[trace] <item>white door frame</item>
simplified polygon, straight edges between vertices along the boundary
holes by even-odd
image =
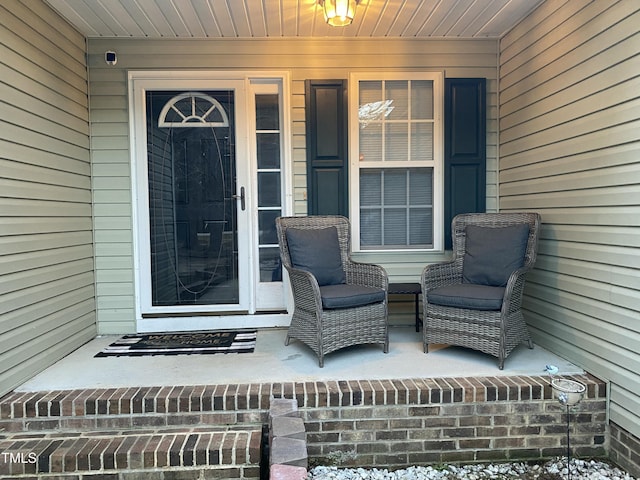
[[[289,325],[289,316],[285,313],[256,316],[257,255],[255,217],[252,201],[248,199],[246,211],[238,210],[238,222],[245,233],[238,236],[239,250],[246,252],[240,272],[240,300],[238,311],[230,312],[210,306],[151,307],[149,254],[148,193],[148,178],[146,153],[145,96],[146,90],[209,90],[217,88],[236,89],[236,150],[238,159],[252,159],[249,125],[253,122],[245,122],[250,116],[248,97],[251,93],[251,81],[258,79],[272,79],[282,86],[283,133],[282,137],[283,195],[283,215],[292,213],[291,144],[289,77],[287,72],[258,72],[176,71],[129,71],[128,75],[129,91],[130,148],[131,156],[134,280],[137,331],[165,331],[278,326]],[[256,192],[254,161],[236,161],[236,168],[238,179],[237,187],[244,186],[247,192]],[[286,304],[288,299],[282,298],[282,305]]]

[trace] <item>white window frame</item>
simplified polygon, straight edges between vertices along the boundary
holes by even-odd
[[[260,246],[277,246],[279,245],[261,245],[259,239],[259,211],[274,210],[280,210],[282,216],[292,209],[288,208],[286,193],[290,191],[291,185],[287,183],[287,166],[284,162],[286,158],[285,151],[285,117],[283,97],[283,83],[271,80],[267,82],[261,79],[250,81],[249,111],[253,113],[248,116],[250,127],[249,143],[253,177],[251,196],[252,200],[255,204],[252,210],[252,223],[254,227],[253,256],[256,260],[253,266],[254,286],[257,310],[262,311],[276,310],[281,311],[286,305],[286,299],[283,281],[260,282]],[[279,100],[279,129],[271,131],[258,130],[256,124],[256,96],[262,94],[277,95]],[[278,133],[280,141],[280,166],[276,169],[262,169],[258,168],[257,147],[257,135],[260,132]],[[257,201],[259,194],[258,176],[259,172],[271,172],[280,174],[281,188],[281,198],[279,207],[260,207]],[[282,268],[284,278],[284,266]]]
[[[443,124],[444,84],[444,72],[354,72],[349,75],[349,165],[350,217],[352,228],[352,248],[354,252],[366,251],[367,253],[380,252],[443,251],[444,245],[444,180],[443,176],[444,168],[444,128]],[[380,81],[382,80],[428,80],[433,82],[433,161],[412,161],[372,162],[360,161],[359,140],[359,133],[360,125],[358,117],[359,105],[359,81]],[[388,248],[374,250],[370,249],[362,250],[360,242],[360,168],[419,168],[421,167],[433,168],[433,246],[429,248],[404,248],[400,249]]]

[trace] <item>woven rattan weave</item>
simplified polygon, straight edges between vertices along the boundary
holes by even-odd
[[[294,310],[286,341],[287,346],[291,338],[299,340],[309,346],[317,355],[320,367],[324,366],[324,355],[345,347],[362,344],[383,344],[385,353],[388,352],[388,305],[387,301],[388,279],[385,269],[377,265],[354,262],[351,258],[350,235],[350,224],[347,218],[340,216],[307,216],[303,217],[282,217],[275,219],[282,263],[288,273],[293,294]],[[336,227],[347,284],[353,284],[382,288],[385,292],[384,301],[357,307],[336,309],[323,309],[320,289],[316,280],[310,272],[292,267],[286,233],[287,228],[308,229],[324,229],[332,226]]]
[[[422,277],[423,307],[424,314],[423,336],[424,350],[427,354],[429,344],[447,344],[471,348],[497,357],[499,369],[503,369],[505,359],[513,349],[521,343],[526,342],[531,349],[533,345],[521,310],[526,274],[533,268],[537,253],[537,244],[541,219],[537,213],[522,212],[524,213],[498,213],[462,214],[455,217],[452,222],[453,250],[454,256],[451,262],[429,265],[423,271]],[[529,234],[523,266],[511,274],[505,289],[501,311],[483,311],[430,304],[427,298],[430,290],[444,286],[462,283],[463,264],[466,252],[466,228],[469,224],[485,227],[504,227],[525,223],[529,224]]]

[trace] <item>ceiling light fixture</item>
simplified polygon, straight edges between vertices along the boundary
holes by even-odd
[[[356,7],[360,0],[318,0],[318,2],[322,7],[326,23],[332,26],[347,26],[351,24],[354,18]]]

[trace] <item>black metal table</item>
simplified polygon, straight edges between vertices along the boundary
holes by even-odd
[[[415,297],[415,322],[416,332],[418,332],[422,323],[419,313],[419,297],[421,294],[421,287],[420,283],[389,283],[388,294],[391,295],[397,295],[401,294],[414,295]]]

